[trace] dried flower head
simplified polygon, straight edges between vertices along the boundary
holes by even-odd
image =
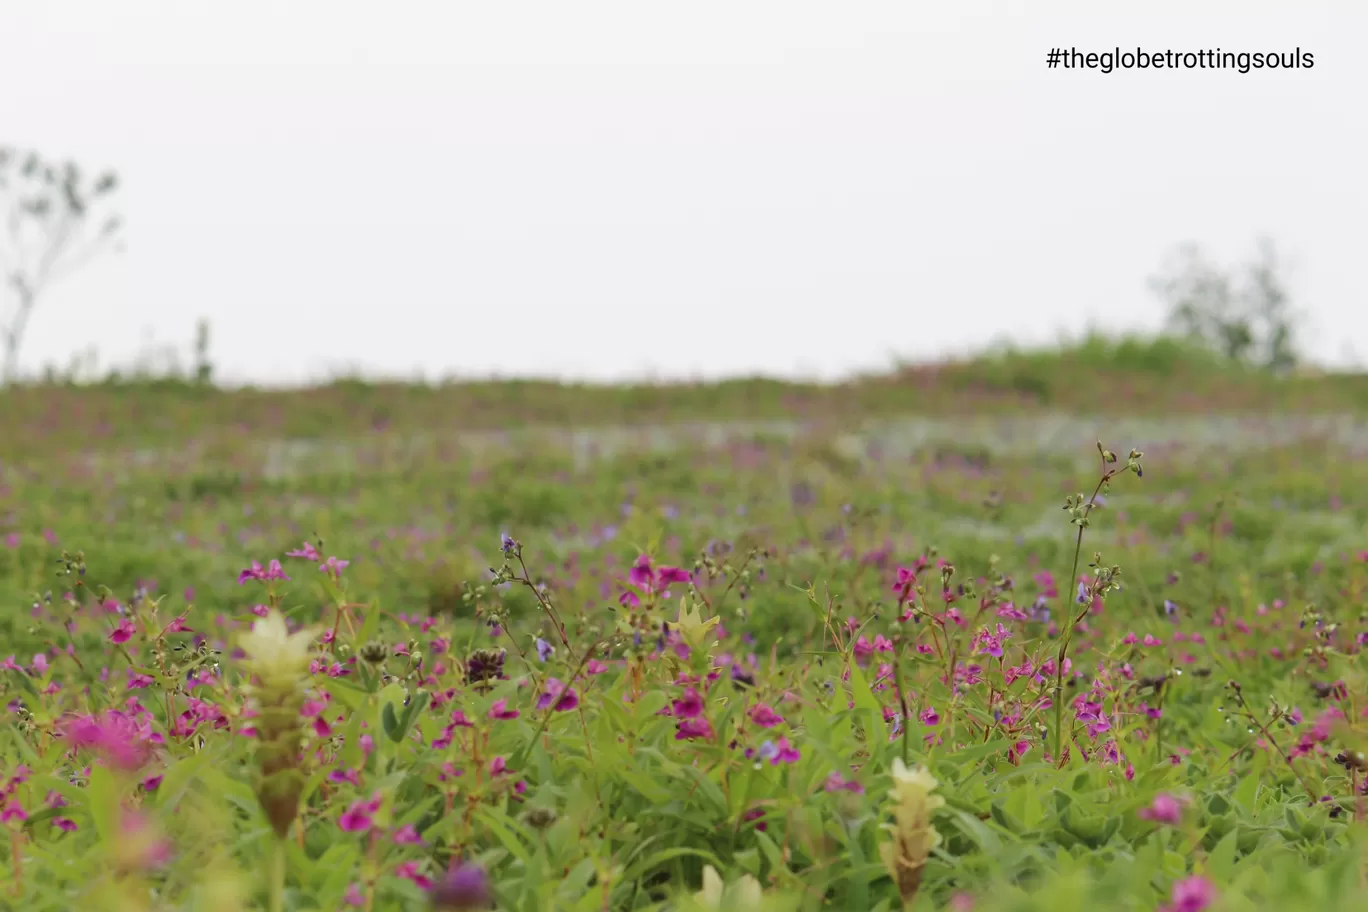
[[[491,682],[502,678],[507,654],[505,649],[478,649],[471,652],[466,660],[466,675],[468,682],[478,690],[487,690],[493,686]]]

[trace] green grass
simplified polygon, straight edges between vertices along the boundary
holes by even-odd
[[[1362,376],[1271,378],[1231,369],[1175,344],[1089,339],[1049,354],[1011,352],[829,388],[756,381],[710,386],[626,389],[517,384],[411,388],[347,384],[300,392],[215,391],[174,384],[0,391],[0,416],[13,432],[0,447],[0,660],[4,702],[4,904],[15,909],[425,909],[452,868],[472,865],[505,910],[688,909],[709,865],[730,885],[753,876],[769,909],[897,910],[903,898],[879,855],[893,817],[893,761],[927,766],[945,803],[928,818],[939,835],[908,908],[1153,910],[1196,883],[1219,909],[1357,909],[1368,899],[1364,885],[1365,675],[1368,491]],[[304,667],[253,679],[243,645],[258,605],[317,628]],[[630,577],[641,555],[692,577],[646,589]],[[309,559],[284,556],[307,542],[350,563],[334,579]],[[1119,468],[1097,509],[1066,509],[1066,500]],[[506,648],[504,679],[468,680],[487,649]],[[276,559],[291,579],[238,582],[243,568]],[[1120,586],[1077,604],[1074,554],[1081,576]],[[1070,616],[1062,711],[1050,704]],[[917,571],[906,594],[895,590],[899,567]],[[764,728],[761,703],[783,720]]]

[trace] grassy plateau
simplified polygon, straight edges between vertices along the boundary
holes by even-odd
[[[1368,384],[1364,375],[1271,377],[1225,368],[1176,345],[1091,341],[1058,353],[1010,353],[824,387],[766,381],[623,388],[506,381],[418,387],[341,382],[308,391],[217,390],[168,381],[0,389],[0,858],[0,907],[18,910],[790,910],[1347,910],[1368,908]]]

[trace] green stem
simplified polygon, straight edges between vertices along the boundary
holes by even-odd
[[[271,862],[271,879],[269,889],[269,912],[283,912],[286,868],[286,861],[285,848],[283,840],[277,839]]]
[[[1063,711],[1064,697],[1063,686],[1064,666],[1073,631],[1076,625],[1091,610],[1091,597],[1086,605],[1077,615],[1070,607],[1068,624],[1063,633],[1056,659],[1056,676],[1054,694],[1055,723],[1054,728],[1054,757],[1057,764],[1062,767],[1063,761]],[[1073,594],[1078,585],[1077,571],[1086,521],[1090,515],[1098,495],[1114,473],[1106,470],[1104,462],[1104,472],[1087,504],[1078,532],[1070,577],[1065,592],[1065,605],[1073,604]]]

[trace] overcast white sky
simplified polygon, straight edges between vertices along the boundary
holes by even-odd
[[[201,0],[0,0],[0,140],[121,172],[128,250],[91,266],[41,301],[23,358],[29,371],[97,343],[105,363],[130,360],[145,337],[188,343],[197,317],[211,320],[219,370],[229,378],[292,383],[347,365],[390,374],[719,375],[756,372],[829,375],[973,348],[1001,335],[1046,342],[1061,328],[1156,326],[1162,313],[1144,283],[1177,241],[1199,240],[1218,258],[1239,261],[1267,231],[1294,263],[1289,282],[1314,321],[1309,351],[1326,362],[1368,355],[1368,116],[1368,4],[1351,0],[1155,2],[661,2],[205,2]],[[1051,46],[1105,49],[1312,51],[1312,70],[1083,71],[1045,68]]]

